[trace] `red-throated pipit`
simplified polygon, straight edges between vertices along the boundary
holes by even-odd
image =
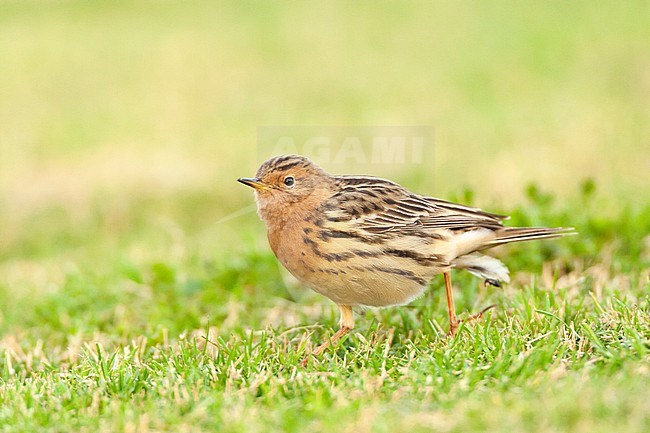
[[[573,229],[536,227],[526,228],[504,227],[502,221],[507,217],[439,199],[416,194],[389,180],[366,176],[331,176],[305,157],[291,155],[275,157],[262,164],[254,178],[239,178],[239,182],[254,188],[259,216],[266,224],[269,243],[278,260],[302,283],[335,302],[341,311],[340,329],[312,353],[318,355],[354,327],[353,306],[373,306],[378,307],[407,304],[421,294],[435,275],[444,274],[449,320],[449,335],[455,335],[460,323],[456,315],[452,293],[450,274],[451,269],[464,269],[496,286],[509,281],[508,270],[501,261],[480,253],[493,247],[513,242],[553,238],[573,233]],[[480,317],[485,310],[467,319]]]

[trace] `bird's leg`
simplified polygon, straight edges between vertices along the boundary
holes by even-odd
[[[352,307],[345,305],[339,305],[340,315],[341,315],[339,323],[340,327],[338,331],[319,346],[303,359],[300,366],[307,366],[310,356],[320,356],[330,345],[334,344],[350,331],[354,328],[354,320]]]
[[[452,289],[450,272],[445,272],[443,275],[444,277],[446,293],[448,313],[449,319],[449,330],[448,335],[452,337],[456,335],[460,322],[458,319],[456,314],[453,296]]]
[[[453,297],[450,272],[445,272],[444,275],[445,284],[447,300],[448,313],[449,317],[450,327],[448,335],[454,337],[456,334],[460,323],[465,322],[470,322],[479,319],[489,310],[496,307],[496,305],[491,305],[461,321],[457,317],[456,315]]]
[[[339,305],[340,314],[341,316],[339,322],[340,329],[312,352],[312,355],[317,356],[321,355],[331,344],[335,344],[338,340],[349,332],[354,326],[354,320],[352,308],[349,306],[343,305]]]

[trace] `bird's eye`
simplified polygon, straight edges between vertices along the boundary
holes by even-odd
[[[284,184],[288,187],[290,187],[294,186],[295,182],[295,181],[294,177],[290,176],[286,176],[284,180]]]

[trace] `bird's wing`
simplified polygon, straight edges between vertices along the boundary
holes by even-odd
[[[326,201],[322,209],[327,219],[333,222],[350,222],[355,228],[371,233],[403,232],[411,234],[415,232],[432,234],[441,230],[463,231],[480,228],[496,230],[502,227],[502,222],[507,216],[488,213],[478,209],[430,197],[416,195],[397,184],[387,180],[367,177],[339,177],[339,190]]]

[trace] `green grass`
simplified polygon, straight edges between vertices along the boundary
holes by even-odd
[[[418,431],[645,432],[650,430],[650,187],[650,99],[650,10],[646,2],[498,3],[335,3],[119,2],[4,2],[0,2],[0,365],[0,431],[173,432],[216,431]],[[467,273],[453,274],[458,309],[464,316],[493,303],[499,306],[483,320],[463,328],[456,339],[445,339],[446,311],[441,278],[411,306],[357,312],[357,329],[338,346],[304,369],[297,366],[307,351],[335,331],[338,319],[335,305],[295,285],[269,251],[262,224],[252,211],[230,220],[224,217],[252,204],[252,195],[233,180],[253,173],[259,162],[255,128],[261,125],[429,125],[435,129],[435,162],[417,167],[370,167],[371,175],[389,175],[414,190],[513,215],[508,225],[575,226],[577,237],[507,247],[495,253],[511,268],[512,283],[501,289],[485,286]],[[328,170],[354,172],[359,169],[324,162]]]
[[[216,261],[195,252],[201,237],[183,239],[184,254],[162,260],[115,258],[97,269],[95,256],[78,257],[63,264],[57,287],[38,292],[39,275],[28,268],[19,276],[35,285],[30,292],[16,294],[6,276],[0,291],[3,338],[0,365],[0,423],[6,431],[133,431],[225,431],[365,429],[375,431],[477,431],[646,431],[650,425],[650,303],[648,273],[650,246],[638,243],[637,233],[650,232],[650,206],[619,212],[615,220],[603,221],[593,212],[598,199],[586,194],[576,200],[584,208],[549,204],[549,196],[531,189],[529,201],[514,211],[514,223],[523,223],[538,214],[553,223],[566,222],[571,214],[581,237],[512,247],[505,259],[516,273],[513,283],[503,289],[483,288],[475,278],[460,273],[455,275],[459,310],[466,314],[492,302],[500,306],[483,321],[463,328],[456,339],[445,339],[446,315],[440,280],[433,283],[432,290],[411,306],[361,312],[355,332],[335,349],[304,369],[297,366],[307,351],[336,328],[336,309],[315,297],[296,302],[270,252],[244,252]],[[169,242],[163,249],[171,251],[175,245]]]

